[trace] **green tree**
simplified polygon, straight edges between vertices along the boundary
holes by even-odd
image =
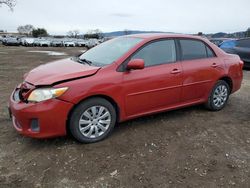
[[[48,34],[46,30],[47,29],[41,28],[36,28],[38,29],[33,29],[32,34],[33,37],[44,37],[48,36]]]

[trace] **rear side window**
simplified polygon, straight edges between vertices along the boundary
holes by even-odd
[[[207,57],[206,46],[202,42],[195,40],[180,40],[180,42],[182,53],[182,60],[188,60],[199,59],[206,58]]]
[[[241,39],[243,40],[238,40],[237,45],[235,46],[240,47],[250,48],[250,39]]]
[[[145,62],[145,66],[151,66],[168,63],[175,62],[176,60],[176,53],[175,44],[174,40],[163,40],[159,41],[153,42],[140,49],[136,54],[133,55],[131,59],[143,59]]]

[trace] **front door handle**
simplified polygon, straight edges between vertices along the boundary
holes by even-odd
[[[172,70],[171,73],[172,74],[177,74],[181,73],[181,70],[176,68]]]

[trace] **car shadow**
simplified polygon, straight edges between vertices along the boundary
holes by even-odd
[[[117,124],[112,134],[119,134],[132,126],[135,128],[139,128],[138,129],[142,127],[148,126],[150,127],[152,123],[155,126],[162,121],[170,121],[178,119],[184,116],[186,116],[193,112],[207,112],[209,111],[204,108],[204,105],[195,105],[197,106],[192,106],[174,110],[168,111],[166,111],[150,115],[140,117],[133,119]],[[145,122],[147,122],[147,123],[145,126]]]

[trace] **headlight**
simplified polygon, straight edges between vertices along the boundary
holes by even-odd
[[[40,88],[36,89],[33,91],[31,93],[28,98],[28,101],[31,102],[39,102],[54,98],[56,98],[60,96],[66,92],[68,88],[69,87],[64,87],[62,88]]]

